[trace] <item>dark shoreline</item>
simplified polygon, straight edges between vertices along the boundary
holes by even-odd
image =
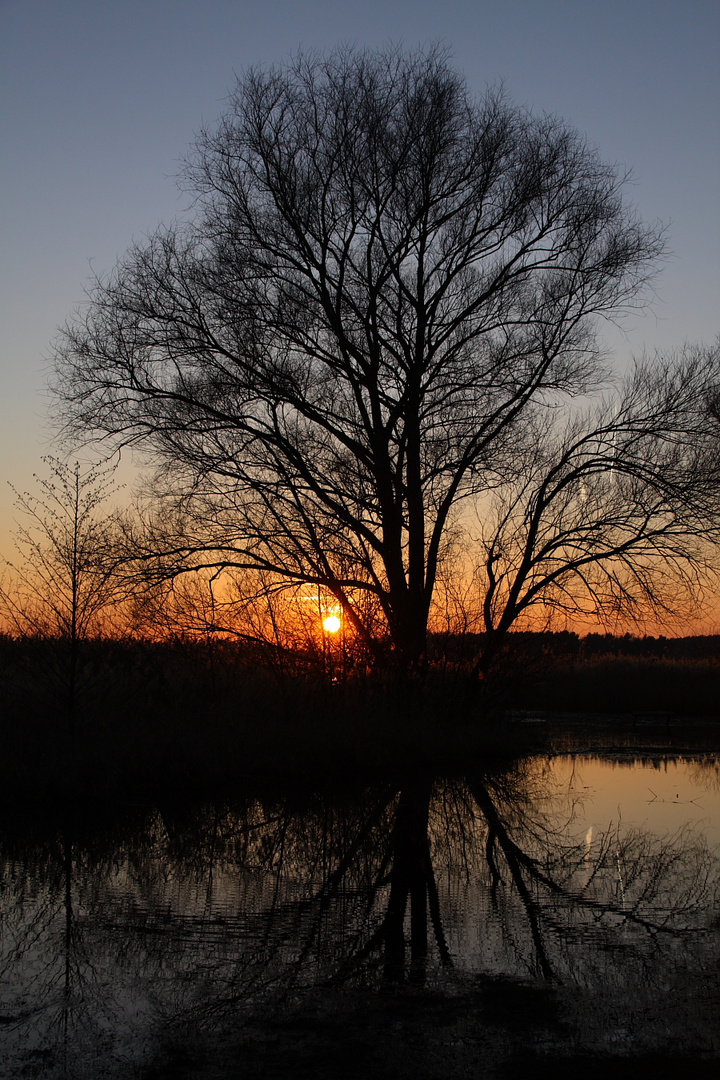
[[[45,806],[74,805],[77,809],[126,804],[143,805],[157,802],[192,803],[221,801],[252,793],[262,796],[295,794],[302,799],[317,792],[340,797],[378,785],[403,786],[411,779],[461,778],[469,773],[507,768],[524,757],[566,755],[600,758],[624,765],[655,760],[720,759],[720,721],[708,718],[646,719],[640,724],[627,724],[627,716],[536,714],[497,720],[486,728],[424,724],[413,731],[407,728],[359,730],[345,727],[333,732],[319,724],[255,736],[253,746],[244,745],[241,730],[231,745],[219,731],[208,731],[203,755],[191,744],[177,747],[172,757],[141,730],[132,744],[124,742],[124,732],[104,733],[102,740],[92,739],[73,754],[55,739],[38,757],[30,757],[28,744],[14,757],[3,755],[0,807],[12,811],[32,803]]]
[[[342,682],[309,670],[281,671],[245,650],[225,645],[209,651],[202,643],[87,642],[77,699],[71,711],[64,695],[62,642],[0,640],[0,804],[26,799],[216,798],[247,784],[309,788],[334,784],[340,788],[420,772],[455,776],[486,762],[509,760],[535,752],[623,751],[652,748],[659,752],[720,751],[720,638],[679,639],[576,638],[574,634],[518,636],[494,674],[482,683],[448,664],[432,666],[424,680],[402,680],[351,672]]]

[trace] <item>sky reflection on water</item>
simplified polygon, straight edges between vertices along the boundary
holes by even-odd
[[[3,829],[0,1017],[6,1076],[144,1076],[167,1032],[242,1030],[313,995],[431,992],[457,1002],[458,1017],[480,986],[551,986],[563,1026],[541,1037],[595,1052],[634,1051],[678,1043],[703,1056],[719,1053],[714,1022],[718,999],[720,840],[720,789],[717,758],[631,761],[565,756],[523,760],[510,773],[473,775],[462,782],[411,780],[398,789],[377,787],[341,804],[321,797],[239,802],[233,806],[127,808],[110,819],[5,824]],[[486,993],[479,1024],[493,1023]]]

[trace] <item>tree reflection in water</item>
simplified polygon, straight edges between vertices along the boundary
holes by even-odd
[[[2,992],[0,1015],[7,1060],[33,1076],[94,1076],[99,1054],[109,1075],[140,1066],[163,1028],[217,1026],[295,1003],[304,991],[431,987],[457,997],[480,976],[536,978],[606,996],[637,987],[664,995],[687,977],[716,991],[719,926],[713,919],[720,878],[717,852],[709,851],[700,833],[683,830],[668,838],[614,824],[595,834],[578,829],[572,792],[554,788],[547,762],[531,759],[502,774],[475,775],[461,782],[412,778],[395,789],[373,788],[352,802],[291,798],[201,809],[165,808],[101,828],[65,819],[53,834],[8,831],[3,847]]]

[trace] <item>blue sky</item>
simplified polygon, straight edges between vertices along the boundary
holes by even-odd
[[[367,0],[363,3],[294,0],[0,0],[0,51],[2,252],[0,270],[0,554],[8,553],[13,499],[5,481],[27,488],[42,454],[52,450],[44,390],[53,334],[80,301],[91,270],[108,270],[131,242],[183,211],[174,177],[196,130],[218,117],[235,73],[252,64],[282,60],[299,47],[323,50],[342,42],[373,46],[393,41],[411,47],[439,39],[447,45],[474,90],[503,80],[512,98],[537,110],[559,114],[586,134],[605,159],[633,169],[631,195],[643,218],[667,223],[671,255],[657,284],[652,311],[606,336],[620,363],[644,348],[666,350],[688,341],[712,341],[720,330],[720,5],[714,0],[453,0]]]

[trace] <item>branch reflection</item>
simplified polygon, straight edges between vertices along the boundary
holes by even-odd
[[[609,822],[604,831],[584,828],[575,789],[555,783],[550,762],[532,758],[503,773],[478,771],[461,782],[412,778],[397,788],[373,788],[352,801],[322,798],[249,800],[234,806],[166,807],[91,827],[67,817],[54,831],[7,829],[3,845],[2,994],[0,1017],[8,1059],[23,1064],[49,1059],[55,1076],[84,1076],[102,1044],[119,1069],[141,1062],[157,1040],[159,1025],[207,1025],[281,1007],[307,989],[437,986],[483,976],[537,977],[557,985],[612,986],[639,980],[646,986],[667,982],[669,969],[691,966],[699,978],[710,963],[720,930],[713,920],[720,879],[718,856],[698,833],[685,829],[667,837]]]

